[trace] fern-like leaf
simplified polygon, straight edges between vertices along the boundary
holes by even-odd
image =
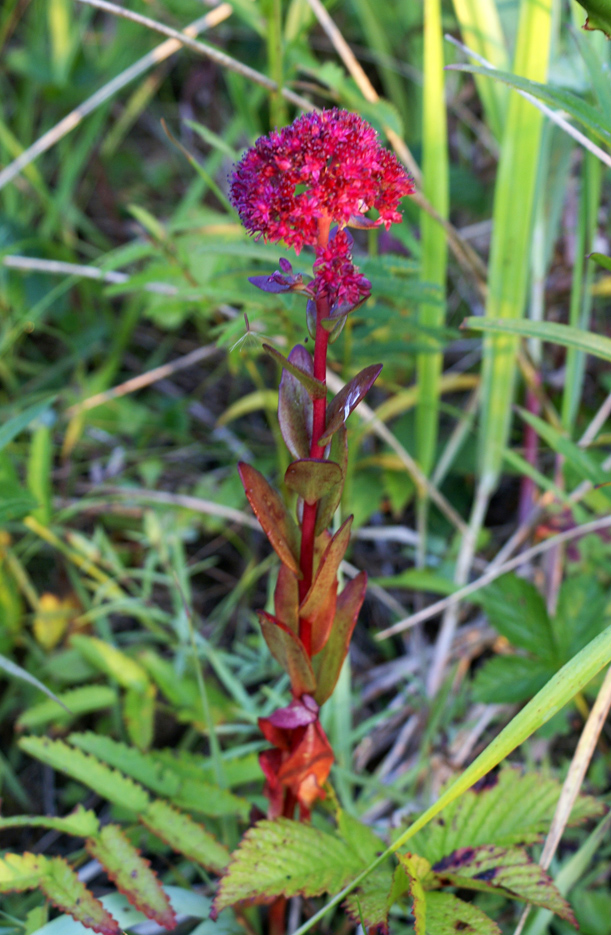
[[[59,740],[53,741],[47,738],[27,737],[19,740],[19,745],[24,751],[45,763],[81,782],[109,801],[139,813],[145,811],[150,801],[149,797],[144,789],[117,771],[108,767],[95,758],[71,747]]]
[[[176,917],[169,900],[148,860],[144,859],[123,833],[120,827],[114,824],[108,824],[94,837],[89,838],[86,842],[86,850],[101,863],[109,877],[134,906],[149,918],[153,919],[166,929],[173,929],[176,924]]]
[[[142,823],[151,831],[177,852],[181,853],[210,870],[220,872],[229,862],[229,851],[200,825],[185,814],[180,812],[165,801],[157,799],[139,816]]]
[[[222,909],[240,902],[266,902],[277,896],[291,897],[296,895],[315,896],[327,892],[336,892],[365,866],[358,854],[340,837],[291,820],[281,818],[274,821],[263,820],[247,831],[232,859],[218,890],[211,917],[215,918]]]
[[[40,889],[54,905],[87,927],[104,935],[117,935],[120,931],[118,924],[99,901],[93,896],[64,859],[60,857],[47,858],[42,855],[26,853],[21,855],[7,854],[0,860],[0,892],[20,892],[31,889]]]
[[[87,837],[97,834],[99,827],[99,822],[94,812],[85,809],[79,804],[74,812],[67,816],[63,817],[31,816],[13,816],[6,818],[0,816],[0,829],[16,827],[41,827],[78,837]]]

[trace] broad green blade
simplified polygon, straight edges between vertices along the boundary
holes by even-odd
[[[423,193],[442,218],[447,219],[449,211],[449,186],[446,113],[444,89],[444,77],[443,44],[440,0],[428,0],[424,5],[424,77],[423,100]],[[423,471],[429,476],[433,463],[437,439],[442,357],[437,339],[432,338],[427,342],[431,347],[417,356],[418,388],[419,395],[416,420],[417,432],[417,457]],[[447,263],[447,246],[445,230],[424,210],[421,214],[422,280],[439,287],[444,295]],[[423,304],[420,308],[420,323],[423,328],[433,331],[443,326],[445,310],[443,304]]]
[[[486,308],[486,318],[516,320],[523,317],[528,283],[535,194],[543,117],[540,112],[519,95],[512,95],[510,99],[495,190],[488,298]],[[479,466],[483,490],[494,489],[500,471],[510,425],[511,409],[516,373],[517,340],[510,335],[486,336],[484,343],[482,398],[483,406],[479,445]],[[514,68],[515,72],[536,81],[544,81],[547,73],[551,36],[551,0],[521,0]]]
[[[513,321],[498,319],[489,320],[476,317],[468,317],[463,323],[462,328],[494,334],[502,334],[536,338],[552,343],[574,348],[602,359],[611,361],[611,339],[605,336],[566,325],[551,322]]]
[[[505,71],[509,70],[509,59],[499,15],[495,0],[454,0],[454,10],[460,26],[463,43],[498,69]],[[478,76],[475,81],[483,106],[488,126],[497,140],[501,140],[506,116],[508,95],[505,88],[497,83],[487,82]]]

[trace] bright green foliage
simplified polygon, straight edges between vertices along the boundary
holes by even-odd
[[[39,703],[29,708],[21,714],[17,721],[16,727],[20,730],[31,730],[45,727],[49,724],[56,724],[63,725],[71,722],[76,716],[111,707],[117,702],[117,692],[109,686],[99,685],[85,685],[60,694],[57,698],[70,710],[66,711],[58,707],[57,702],[51,699]]]
[[[467,903],[452,894],[437,892],[429,892],[426,898],[426,935],[455,935],[459,930],[462,935],[500,935],[501,931],[497,924],[490,919],[481,909],[471,903]]]
[[[119,890],[124,893],[132,904],[150,918],[167,928],[173,928],[176,923],[176,918],[166,894],[160,885],[156,875],[151,869],[148,861],[143,858],[116,824],[106,824],[100,832],[86,841],[86,847],[89,853],[103,865],[107,874],[113,881]]]
[[[97,835],[99,828],[99,822],[94,812],[90,810],[85,810],[80,804],[70,815],[63,817],[31,816],[22,816],[0,817],[0,829],[15,827],[41,827],[59,831],[66,834],[83,837],[91,837]]]
[[[473,788],[447,807],[442,816],[433,820],[426,829],[413,836],[410,841],[410,850],[426,857],[433,865],[460,847],[475,847],[491,843],[506,847],[537,842],[549,827],[560,793],[560,785],[556,780],[533,773],[521,775],[519,769],[504,768],[496,777],[484,781],[483,788]],[[571,821],[575,823],[601,814],[603,806],[592,797],[580,796],[572,812]]]
[[[63,858],[58,857],[50,858],[26,853],[22,855],[7,854],[0,861],[0,891],[5,893],[33,889],[40,889],[59,908],[70,913],[74,918],[103,935],[118,935],[120,930],[116,922],[99,901],[92,895]]]
[[[357,852],[336,834],[324,832],[310,826],[280,818],[274,821],[262,820],[247,832],[233,855],[226,874],[222,879],[215,902],[215,909],[217,913],[226,907],[244,901],[257,901],[280,895],[290,897],[298,895],[315,896],[327,892],[336,892],[365,866]]]
[[[87,733],[70,735],[70,743],[84,751],[93,754],[145,786],[157,795],[169,799],[172,803],[189,811],[195,811],[205,815],[216,816],[233,814],[245,819],[248,815],[250,808],[249,802],[207,781],[208,773],[202,774],[202,765],[192,767],[188,772],[171,751],[159,751],[144,753],[108,737]],[[168,754],[164,761],[164,753]]]
[[[177,852],[181,853],[211,870],[220,871],[227,865],[229,858],[229,851],[201,826],[195,822],[187,815],[174,808],[165,801],[157,799],[139,817],[144,825]]]
[[[543,869],[529,857],[524,849],[499,847],[494,845],[483,845],[477,848],[463,847],[453,852],[433,867],[440,882],[459,888],[471,888],[484,891],[500,890],[511,896],[551,910],[569,922],[575,923],[574,915],[569,905],[559,892],[551,879]]]
[[[47,738],[26,737],[20,741],[21,748],[31,755],[58,770],[66,773],[84,784],[108,800],[138,813],[144,812],[149,804],[149,797],[143,788],[124,776],[116,770],[110,768],[95,758],[72,748],[62,741],[52,741]]]
[[[144,693],[150,683],[148,676],[144,668],[127,654],[106,642],[96,638],[83,635],[76,635],[71,638],[71,643],[86,659],[93,667],[103,672],[124,688]]]
[[[411,902],[412,914],[414,914],[416,935],[426,935],[426,897],[423,882],[430,873],[430,863],[423,858],[415,854],[398,855],[400,867],[407,881],[408,891]],[[393,888],[397,889],[401,879],[401,874],[396,874],[393,883]]]
[[[529,655],[500,655],[488,661],[479,669],[474,682],[474,689],[477,699],[487,703],[516,703],[531,697],[566,663],[605,628],[607,621],[606,614],[607,596],[595,577],[583,575],[567,579],[560,588],[556,615],[550,618],[541,595],[530,582],[511,574],[501,577],[482,592],[482,602],[490,623],[514,646]]]

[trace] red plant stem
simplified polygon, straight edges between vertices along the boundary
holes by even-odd
[[[303,601],[312,584],[317,504],[304,503],[303,509],[300,566],[302,577],[299,583],[299,601]],[[314,358],[314,377],[325,385],[329,334],[322,324],[322,320],[328,316],[329,308],[327,297],[322,297],[316,300],[316,328]],[[310,457],[318,459],[324,457],[324,446],[318,445],[318,440],[324,432],[326,425],[326,398],[313,399],[313,425]],[[311,655],[311,621],[301,617],[299,625],[299,635],[309,657]],[[328,244],[330,225],[330,218],[321,218],[318,222],[318,230],[317,249],[323,248]]]
[[[269,935],[285,935],[286,927],[286,907],[287,901],[285,897],[278,897],[270,906],[268,911],[269,929]]]

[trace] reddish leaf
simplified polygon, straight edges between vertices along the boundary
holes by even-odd
[[[291,463],[287,469],[284,480],[288,488],[295,491],[306,502],[310,504],[316,503],[324,497],[334,491],[342,484],[343,476],[340,466],[332,461],[305,458]]]
[[[279,363],[282,368],[290,373],[305,387],[309,394],[313,399],[318,398],[326,399],[326,386],[320,381],[316,379],[308,372],[290,361],[274,348],[266,344],[261,345],[265,351]]]
[[[305,386],[288,370],[284,370],[279,387],[278,417],[282,436],[290,452],[297,458],[307,458],[310,453],[312,434],[313,410],[312,399]],[[310,354],[302,345],[296,345],[289,355],[288,361],[310,375],[313,375],[313,362]]]
[[[87,851],[102,864],[108,876],[133,905],[149,918],[153,919],[166,929],[173,929],[177,923],[176,917],[168,898],[148,860],[144,859],[123,833],[120,827],[114,824],[107,824],[96,837],[87,839],[85,844]]]
[[[335,614],[337,589],[337,573],[349,543],[352,517],[349,517],[332,538],[318,566],[313,582],[300,607],[300,617],[312,621],[312,656],[321,651],[328,638]]]
[[[383,364],[376,364],[368,367],[363,370],[344,386],[327,407],[326,428],[319,440],[320,446],[328,444],[332,436],[346,421],[349,415],[364,397],[374,383],[382,369]]]
[[[367,582],[366,572],[362,571],[348,583],[338,597],[336,612],[330,634],[324,649],[314,660],[314,670],[316,674],[317,687],[314,697],[320,706],[331,696],[337,682],[341,670],[366,592]]]
[[[294,633],[298,635],[299,620],[298,616],[299,602],[297,576],[285,565],[281,563],[274,593],[274,606],[276,618]]]
[[[329,526],[341,500],[343,489],[343,482],[346,474],[348,459],[348,451],[347,432],[345,426],[340,426],[333,436],[331,441],[330,460],[338,464],[342,472],[342,481],[339,486],[321,498],[318,505],[315,534],[319,535]]]
[[[290,677],[293,692],[298,697],[304,694],[313,694],[316,684],[311,664],[304,647],[298,636],[282,623],[261,610],[258,614],[263,635],[272,655]]]
[[[104,935],[115,935],[121,931],[116,921],[86,887],[66,861],[59,856],[47,860],[45,873],[40,881],[40,888],[53,904],[89,928]]]
[[[244,462],[239,462],[238,469],[248,500],[262,528],[281,560],[285,564],[301,579],[301,573],[299,567],[298,530],[295,522],[286,509],[279,494],[272,488],[259,471]]]

